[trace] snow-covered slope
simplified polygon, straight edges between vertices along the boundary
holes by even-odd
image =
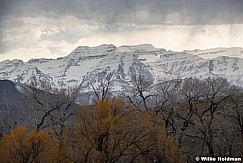
[[[8,60],[0,62],[0,79],[7,79],[19,83],[24,83],[32,86],[39,87],[48,86],[62,88],[62,87],[67,88],[68,86],[79,85],[85,75],[86,77],[86,86],[88,92],[90,83],[100,82],[109,72],[114,72],[113,81],[112,83],[114,91],[126,90],[130,84],[131,78],[131,68],[139,69],[154,82],[156,79],[165,77],[174,79],[177,78],[182,78],[180,79],[191,77],[206,78],[210,76],[221,76],[227,78],[231,83],[243,86],[243,59],[229,56],[240,56],[243,52],[243,48],[220,48],[204,50],[185,51],[181,52],[167,51],[164,49],[158,49],[148,44],[129,46],[128,45],[119,47],[110,44],[106,44],[95,47],[82,46],[78,47],[65,57],[54,59],[32,59],[25,63],[20,60]]]

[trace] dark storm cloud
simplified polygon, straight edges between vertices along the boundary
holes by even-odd
[[[28,16],[48,16],[57,17],[71,15],[75,16],[81,19],[87,19],[96,21],[102,23],[125,23],[148,24],[164,24],[169,19],[171,19],[169,24],[222,24],[243,23],[243,0],[68,0],[70,1],[64,0],[1,0],[0,11],[1,15]],[[170,14],[175,14],[180,16],[178,19],[172,20],[176,17]]]

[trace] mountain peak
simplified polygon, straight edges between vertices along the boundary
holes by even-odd
[[[154,51],[159,50],[152,45],[150,44],[140,44],[138,45],[124,45],[119,47],[118,49],[123,52],[127,52],[138,51]]]
[[[94,46],[90,47],[92,46],[79,46],[72,51],[71,53],[83,50],[96,49],[103,49],[112,48],[116,48],[116,46],[112,44],[101,44],[103,45]]]
[[[73,50],[68,56],[69,57],[81,56],[85,57],[96,56],[104,55],[109,52],[114,51],[118,48],[112,44],[104,44],[102,45],[97,46],[93,47],[85,46],[80,46]]]

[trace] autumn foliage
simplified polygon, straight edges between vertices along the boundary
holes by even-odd
[[[46,132],[42,131],[33,131],[29,133],[28,132],[26,128],[22,127],[17,127],[12,131],[8,134],[4,135],[0,142],[0,157],[1,163],[21,163],[42,162],[47,162],[54,161],[51,159],[54,159],[55,155],[55,145],[52,140],[51,138]]]
[[[10,163],[27,162],[85,162],[83,163],[96,162],[110,163],[119,162],[137,162],[141,163],[146,162],[182,162],[181,153],[174,141],[167,133],[162,120],[153,114],[145,111],[140,111],[129,104],[120,99],[108,100],[110,99],[105,99],[102,101],[94,101],[94,106],[91,108],[84,107],[76,110],[77,122],[71,125],[65,126],[65,132],[62,132],[62,139],[55,137],[52,131],[48,131],[49,133],[42,131],[34,131],[28,132],[24,127],[18,127],[8,134],[4,135],[1,139],[0,143],[0,159],[3,163],[6,162]]]
[[[82,108],[77,111],[77,115],[79,116],[79,123],[73,127],[73,132],[68,136],[73,138],[70,140],[71,144],[70,157],[72,157],[75,162],[151,162],[157,161],[158,162],[181,162],[181,155],[172,138],[168,136],[161,120],[157,117],[147,112],[141,112],[135,109],[131,106],[120,99],[110,100],[106,99],[101,102],[95,101],[95,105],[93,109]]]

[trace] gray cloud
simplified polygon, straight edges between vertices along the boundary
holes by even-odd
[[[221,46],[241,46],[243,36],[241,27],[235,27],[239,24],[243,24],[243,0],[0,0],[0,55],[9,58],[9,54],[15,59],[15,55],[32,56],[34,54],[42,54],[58,56],[66,54],[78,45],[86,44],[93,45],[106,43],[123,44],[135,44],[148,42],[161,47],[165,46],[176,49]]]
[[[243,0],[148,0],[76,0],[2,0],[0,9],[1,15],[30,16],[40,16],[40,15],[57,17],[69,15],[75,16],[81,19],[88,19],[103,23],[125,23],[148,24],[164,24],[167,19],[171,19],[170,24],[222,24],[243,23]],[[172,15],[176,13],[180,18],[175,19]]]
[[[41,37],[41,39],[48,39],[52,41],[63,41],[61,40],[67,41],[71,43],[73,43],[77,42],[80,38],[84,37],[84,35],[81,35],[81,34],[74,31],[61,31],[57,33],[51,36],[50,36],[47,34],[43,34]]]

